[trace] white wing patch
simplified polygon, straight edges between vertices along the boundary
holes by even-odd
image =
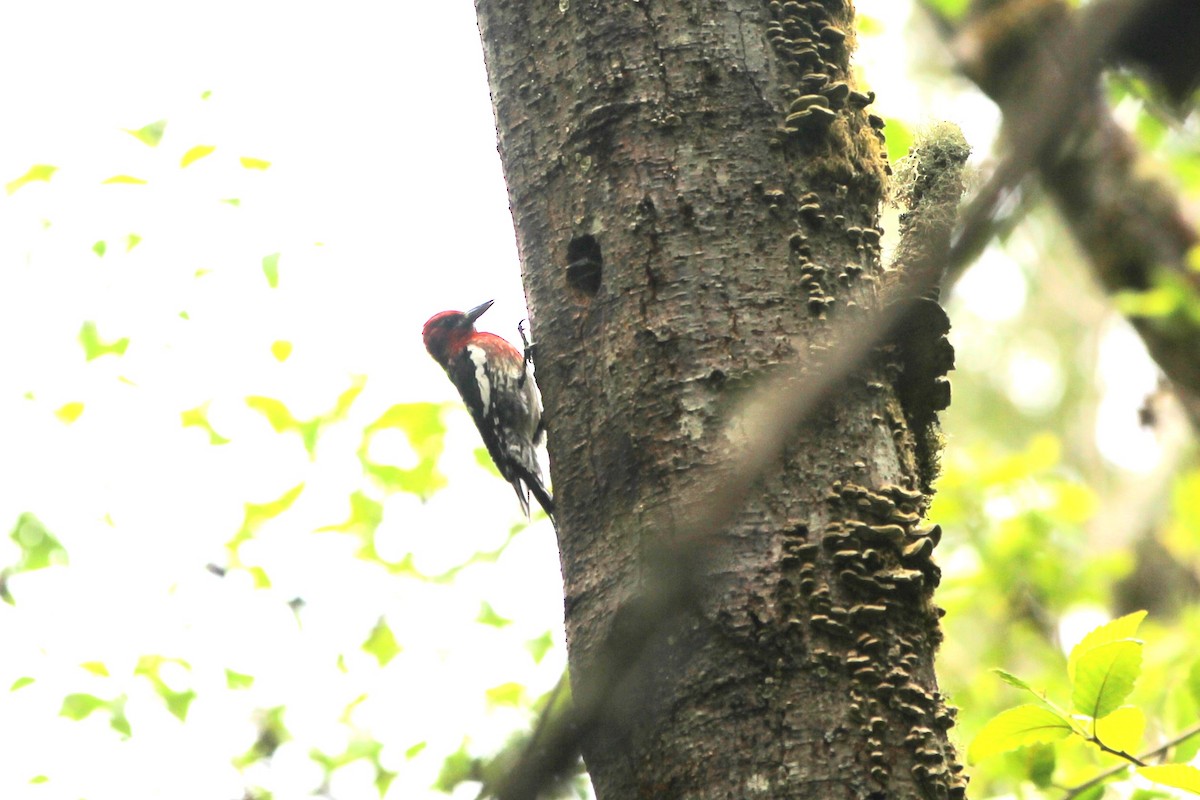
[[[487,353],[481,348],[474,345],[467,345],[466,349],[471,360],[475,367],[475,379],[480,393],[481,409],[482,414],[486,416],[490,409],[490,397],[491,389],[487,367]]]

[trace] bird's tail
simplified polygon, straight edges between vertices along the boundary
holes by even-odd
[[[526,491],[532,494],[542,508],[550,518],[552,523],[556,523],[554,510],[555,506],[553,498],[544,486],[539,475],[521,465],[514,465],[514,471],[518,474],[512,482],[516,490],[526,516],[529,516],[529,501]]]

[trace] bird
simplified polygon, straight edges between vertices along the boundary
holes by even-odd
[[[530,493],[550,518],[554,520],[555,501],[545,487],[537,457],[537,449],[545,435],[540,393],[530,368],[529,347],[523,352],[499,335],[476,330],[475,323],[495,302],[489,300],[465,312],[449,310],[432,315],[423,327],[423,340],[428,353],[444,370],[465,403],[500,474],[513,486],[525,516],[530,516]]]

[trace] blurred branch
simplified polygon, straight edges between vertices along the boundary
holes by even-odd
[[[1137,145],[1113,119],[1101,97],[1098,80],[1101,68],[1128,37],[1129,28],[1145,26],[1147,16],[1164,7],[1159,0],[1100,0],[1075,13],[1063,3],[1051,1],[1036,4],[992,3],[959,31],[924,2],[959,61],[960,69],[1000,104],[1009,153],[963,214],[963,227],[951,250],[950,269],[954,275],[992,238],[997,210],[1030,172],[1038,172],[1047,193],[1053,198],[1104,286],[1113,293],[1170,292],[1175,304],[1158,315],[1126,310],[1157,363],[1171,379],[1194,425],[1200,428],[1200,274],[1189,267],[1188,257],[1200,240],[1170,188],[1144,170]]]
[[[1067,788],[1063,800],[1071,800],[1084,794],[1089,790],[1128,770],[1132,763],[1125,763],[1105,771],[1083,783]],[[1164,755],[1171,749],[1200,734],[1200,725],[1192,727],[1160,746],[1139,756],[1136,760],[1143,763],[1150,762]]]

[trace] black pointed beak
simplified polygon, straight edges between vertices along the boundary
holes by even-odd
[[[490,308],[495,301],[493,300],[489,300],[469,310],[465,315],[468,321],[472,323],[472,324]]]

